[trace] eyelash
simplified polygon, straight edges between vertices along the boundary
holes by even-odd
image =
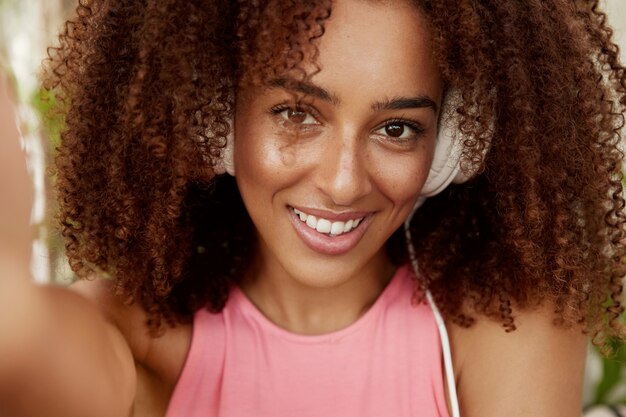
[[[317,121],[319,121],[319,113],[314,109],[310,107],[298,105],[294,106],[286,103],[282,103],[271,108],[269,113],[274,116],[278,116],[281,113],[287,110],[293,110],[291,111],[301,112],[311,116]],[[286,119],[282,119],[284,123],[289,123],[290,121]]]

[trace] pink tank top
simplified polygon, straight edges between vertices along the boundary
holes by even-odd
[[[448,417],[444,388],[442,354],[436,321],[429,305],[411,303],[414,286],[410,270],[406,266],[400,268],[372,307],[353,324],[336,332],[314,336],[293,334],[271,323],[239,289],[234,289],[224,310],[216,315],[201,309],[195,315],[192,342],[185,365],[170,402],[166,417],[318,417],[322,416],[359,417],[438,417]]]

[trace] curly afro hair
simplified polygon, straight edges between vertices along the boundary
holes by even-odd
[[[316,45],[332,12],[332,1],[294,0],[81,0],[75,17],[67,22],[58,46],[49,50],[44,84],[58,96],[67,123],[56,159],[61,229],[72,269],[81,277],[104,273],[115,277],[119,293],[140,303],[148,312],[152,329],[185,321],[198,309],[221,310],[231,287],[243,276],[255,247],[255,230],[231,178],[215,175],[213,169],[226,142],[239,85],[265,82],[274,75],[297,70],[303,78],[318,55]],[[436,58],[447,87],[461,92],[457,127],[465,134],[464,166],[481,164],[480,173],[470,182],[452,187],[427,201],[412,220],[413,237],[421,270],[419,285],[430,290],[444,314],[459,325],[470,326],[476,313],[498,319],[507,330],[515,329],[515,310],[545,304],[554,306],[555,323],[565,326],[577,326],[601,339],[604,335],[619,335],[625,252],[620,141],[626,103],[626,76],[605,17],[594,0],[414,0],[430,25]],[[387,248],[394,262],[406,262],[406,250],[399,231],[390,240]]]

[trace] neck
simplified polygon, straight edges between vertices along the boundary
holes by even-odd
[[[291,332],[301,334],[321,334],[333,332],[346,327],[353,323],[367,311],[377,299],[392,277],[395,269],[387,257],[382,254],[373,259],[363,267],[351,274],[338,273],[336,278],[324,279],[325,284],[312,285],[305,280],[290,274],[273,259],[259,257],[249,271],[241,287],[246,295],[267,318],[279,326]]]

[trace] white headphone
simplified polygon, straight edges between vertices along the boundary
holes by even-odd
[[[473,177],[477,170],[477,166],[468,172],[461,170],[461,158],[463,150],[463,136],[458,127],[458,117],[456,110],[461,98],[457,90],[451,90],[446,95],[443,101],[432,164],[426,181],[422,188],[420,195],[407,220],[409,222],[415,212],[427,199],[440,193],[452,183],[461,184]]]
[[[421,192],[422,197],[431,197],[441,192],[451,183],[461,184],[472,177],[473,173],[464,173],[460,168],[460,162],[463,149],[463,139],[461,133],[458,129],[457,122],[456,106],[458,105],[460,98],[457,92],[453,91],[448,93],[443,102],[440,118],[438,135],[432,163],[429,174]]]
[[[457,127],[456,105],[459,103],[460,95],[452,89],[446,96],[443,102],[433,159],[429,174],[414,208],[409,217],[409,221],[416,210],[424,202],[426,198],[431,197],[441,192],[451,183],[461,184],[473,176],[474,172],[463,172],[460,168],[460,164],[463,147],[462,136]],[[215,174],[222,174],[227,173],[234,176],[235,172],[233,149],[234,141],[233,126],[231,122],[226,146],[221,151],[221,157],[214,167]]]

